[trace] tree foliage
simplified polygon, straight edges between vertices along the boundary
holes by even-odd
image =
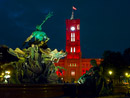
[[[103,53],[103,59],[104,59],[101,64],[102,67],[103,65],[104,70],[104,74],[107,75],[108,75],[108,71],[110,70],[114,70],[113,71],[114,76],[118,78],[122,75],[124,75],[124,73],[128,70],[128,66],[130,66],[130,48],[129,48],[125,50],[123,54],[119,53],[121,52],[106,51]]]

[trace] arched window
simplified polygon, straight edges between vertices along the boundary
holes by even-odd
[[[75,33],[71,33],[71,42],[75,42]]]

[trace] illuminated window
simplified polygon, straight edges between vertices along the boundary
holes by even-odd
[[[75,42],[75,33],[71,33],[71,42]]]
[[[65,79],[63,78],[62,76],[61,80]]]
[[[71,63],[67,66],[72,67],[77,67],[77,64],[75,63]]]
[[[76,64],[75,62],[75,66],[76,68]]]
[[[74,53],[75,51],[75,46],[74,48]]]
[[[73,69],[71,72],[71,76],[75,76],[75,71]]]
[[[80,30],[80,25],[78,23],[77,28],[77,30]]]
[[[70,51],[71,53],[72,51],[72,46]]]
[[[76,52],[76,51],[75,47],[71,47],[70,50],[70,52]]]

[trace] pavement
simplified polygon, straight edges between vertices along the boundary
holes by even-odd
[[[130,96],[128,96],[121,94],[122,95],[118,94],[120,95],[112,95],[106,96],[94,97],[72,97],[68,96],[56,97],[57,98],[130,98]]]
[[[93,91],[92,93],[90,89],[91,88],[83,90],[81,89],[83,86],[80,86],[81,88],[78,88],[78,92],[79,93],[75,92],[78,86],[70,84],[71,85],[58,85],[60,84],[56,85],[56,84],[54,85],[49,84],[45,85],[0,85],[0,98],[10,98],[8,97],[13,98],[130,98],[130,88],[127,87],[123,85],[119,85],[114,87],[113,89],[113,93],[112,95],[96,97],[82,97],[81,95],[87,96],[91,96],[93,95]],[[78,96],[73,96],[76,95]],[[64,90],[63,88],[64,86]]]
[[[120,95],[113,95],[107,96],[95,97],[98,98],[130,98],[130,96],[128,96],[121,94],[122,95],[118,94]]]

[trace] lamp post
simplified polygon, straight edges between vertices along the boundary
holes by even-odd
[[[112,76],[113,72],[114,71],[110,70],[108,72],[110,80],[111,82],[112,80]]]
[[[109,76],[109,80],[110,78],[108,85],[110,91],[112,92],[113,90],[113,81],[112,76],[113,72],[114,71],[110,70],[108,72]]]
[[[126,81],[128,85],[129,83],[129,79],[130,75],[127,71],[125,74],[126,77]]]

